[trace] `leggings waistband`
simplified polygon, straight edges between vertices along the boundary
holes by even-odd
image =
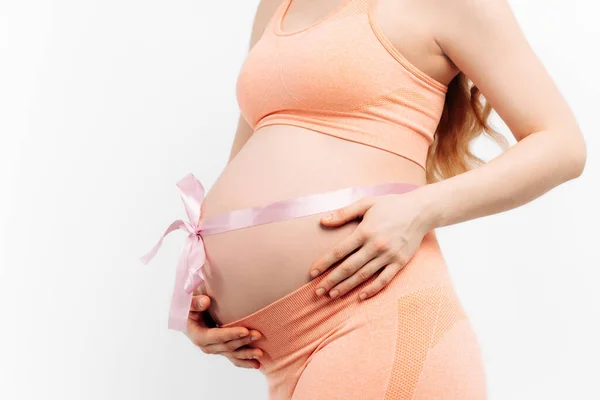
[[[297,357],[299,352],[314,351],[314,345],[320,343],[337,330],[337,326],[351,318],[372,309],[376,310],[393,299],[430,287],[451,285],[450,278],[433,230],[425,236],[418,250],[405,267],[385,286],[373,296],[364,300],[357,299],[361,289],[371,284],[378,277],[377,272],[344,295],[332,299],[327,295],[318,296],[314,293],[320,282],[328,276],[335,268],[329,268],[320,275],[293,291],[253,313],[233,321],[217,326],[222,328],[241,326],[261,332],[262,337],[250,346],[260,348],[268,355],[260,361],[269,373],[273,364],[289,357]]]

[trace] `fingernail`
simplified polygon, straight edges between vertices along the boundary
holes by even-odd
[[[332,298],[336,297],[339,293],[339,291],[338,290],[334,290],[330,292],[330,297]]]
[[[244,337],[248,335],[248,333],[246,332],[240,332],[239,335],[239,337]]]
[[[316,290],[316,294],[317,296],[321,296],[325,291],[325,289],[324,288],[320,288]]]
[[[360,297],[360,299],[364,300],[367,296],[367,294],[365,293],[361,293],[359,297]]]
[[[200,307],[204,307],[205,305],[205,301],[202,297],[199,301],[199,305]]]
[[[320,273],[318,269],[313,269],[310,273],[310,274],[312,277],[316,277]]]
[[[258,340],[260,336],[258,335],[252,335],[251,337],[251,341],[253,341]]]
[[[323,220],[328,221],[332,219],[333,217],[333,215],[331,214],[326,215],[328,216],[323,217]]]

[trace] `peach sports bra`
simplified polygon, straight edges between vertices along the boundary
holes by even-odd
[[[268,23],[260,39],[252,48],[241,67],[236,84],[236,95],[241,114],[254,131],[264,126],[277,124],[292,125],[382,149],[406,158],[425,168],[426,158],[442,113],[448,87],[414,66],[386,38],[377,22],[373,11],[376,0],[343,0],[339,6],[325,17],[304,28],[292,31],[282,30],[282,22],[293,0],[283,0]]]

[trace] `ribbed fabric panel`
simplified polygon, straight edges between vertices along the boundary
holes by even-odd
[[[417,291],[397,300],[398,314],[398,320],[396,350],[386,393],[385,400],[412,400],[428,353],[452,327],[456,322],[466,317],[451,285],[445,285]]]
[[[447,332],[458,322],[468,318],[458,299],[455,291],[450,287],[445,287],[441,297],[439,314],[436,328],[429,346],[431,348],[435,347]]]

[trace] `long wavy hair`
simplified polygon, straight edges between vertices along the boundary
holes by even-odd
[[[459,72],[448,85],[444,107],[434,140],[428,152],[426,168],[427,174],[427,181],[431,183],[452,177],[481,165],[485,162],[471,151],[471,141],[481,135],[486,135],[504,149],[508,148],[508,142],[505,137],[491,127],[487,120],[493,108],[484,97],[481,92],[464,73]]]

